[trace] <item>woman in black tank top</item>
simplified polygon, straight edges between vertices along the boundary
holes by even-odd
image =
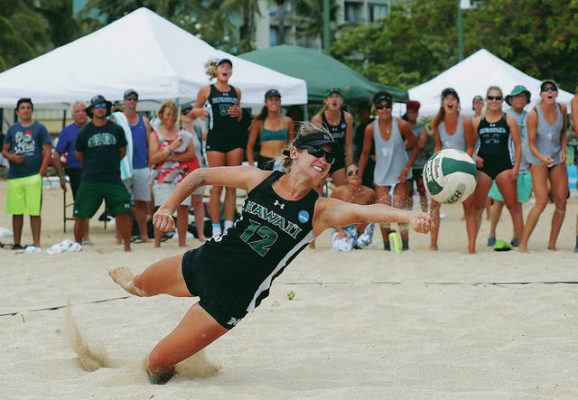
[[[473,120],[474,129],[478,132],[480,143],[477,155],[474,157],[478,168],[478,181],[475,191],[468,200],[464,202],[468,240],[468,249],[469,253],[475,253],[477,235],[479,230],[479,222],[488,198],[488,193],[494,180],[503,196],[506,205],[511,215],[514,228],[517,237],[521,238],[523,231],[523,223],[521,207],[517,198],[517,180],[522,151],[520,130],[516,120],[502,111],[503,97],[502,90],[498,87],[491,87],[487,90],[486,99],[486,112]],[[514,164],[510,158],[509,145],[511,140],[515,146]]]
[[[335,185],[339,186],[346,183],[345,166],[353,162],[352,144],[353,120],[352,115],[342,109],[344,100],[340,89],[336,88],[328,89],[324,102],[324,106],[321,111],[312,118],[312,122],[318,125],[322,125],[331,133],[335,140],[336,144],[336,160],[330,171],[330,175]]]
[[[431,217],[420,211],[405,211],[382,205],[358,205],[331,198],[321,198],[314,189],[327,177],[335,156],[333,152],[334,140],[324,128],[308,124],[301,128],[294,143],[285,154],[284,166],[288,173],[265,171],[249,166],[197,169],[182,182],[153,217],[154,225],[165,232],[174,227],[173,210],[200,185],[210,184],[243,188],[248,194],[241,216],[227,234],[209,241],[197,249],[159,261],[135,277],[126,267],[118,267],[109,272],[112,279],[129,293],[139,296],[150,296],[165,294],[181,297],[200,296],[200,302],[192,306],[174,330],[157,344],[147,358],[146,367],[151,383],[165,384],[174,374],[176,364],[198,352],[231,329],[249,312],[253,311],[268,294],[272,282],[299,253],[317,236],[330,227],[341,227],[357,223],[410,223],[416,232],[427,233],[431,227]]]
[[[232,73],[232,62],[228,59],[221,59],[214,66],[210,60],[206,67],[211,78],[216,78],[216,83],[202,87],[197,96],[195,107],[191,112],[192,117],[209,118],[209,131],[207,136],[206,151],[209,167],[230,166],[242,165],[243,157],[243,149],[245,140],[239,123],[242,117],[242,111],[240,107],[241,91],[228,83]],[[220,223],[222,186],[213,186],[210,196],[210,214],[213,226],[213,236],[221,235],[221,227]],[[234,188],[227,187],[224,206],[225,214],[225,231],[232,226],[236,208],[236,192]]]

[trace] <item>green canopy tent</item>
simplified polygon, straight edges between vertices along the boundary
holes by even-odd
[[[308,103],[321,103],[327,90],[334,87],[338,87],[342,90],[345,100],[350,103],[369,103],[373,95],[379,91],[388,91],[398,103],[408,100],[408,92],[401,89],[383,85],[370,81],[359,73],[342,63],[316,50],[286,45],[281,45],[275,47],[250,52],[239,55],[240,58],[256,63],[287,75],[305,80],[307,84],[308,98]]]

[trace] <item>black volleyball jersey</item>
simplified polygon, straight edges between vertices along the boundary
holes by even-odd
[[[207,100],[211,107],[212,127],[209,133],[212,131],[224,132],[228,134],[236,134],[240,132],[240,125],[237,119],[230,116],[228,111],[231,106],[239,105],[239,100],[237,92],[234,87],[230,85],[230,89],[226,92],[222,92],[217,89],[215,85],[210,85],[210,92]]]
[[[235,299],[234,307],[252,312],[268,294],[273,280],[282,273],[285,268],[314,238],[312,224],[315,203],[319,194],[312,189],[302,200],[290,201],[281,198],[273,191],[272,184],[284,174],[280,171],[275,171],[250,192],[243,206],[241,216],[225,235],[210,240],[199,249],[201,259],[206,266],[205,270],[208,275],[208,281],[214,283],[213,289],[230,299]]]
[[[335,141],[335,148],[338,149],[340,153],[344,153],[345,147],[345,140],[347,125],[345,117],[345,112],[342,110],[340,111],[341,115],[340,122],[336,125],[330,125],[325,116],[325,112],[322,113],[322,124],[326,127],[333,137]],[[343,154],[339,154],[340,156]]]
[[[480,142],[480,146],[477,154],[485,160],[493,158],[505,159],[510,157],[509,145],[510,137],[510,130],[507,122],[506,115],[505,112],[498,122],[490,123],[484,118],[480,121],[478,129],[478,134]]]

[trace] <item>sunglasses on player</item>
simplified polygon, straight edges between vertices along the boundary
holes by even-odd
[[[301,146],[303,147],[299,147],[299,148],[307,150],[308,153],[316,158],[320,158],[324,157],[326,161],[330,164],[333,164],[335,161],[335,156],[332,152],[328,152],[319,147],[309,146]]]
[[[375,105],[376,109],[380,110],[383,109],[390,109],[392,108],[392,104],[388,102],[383,102]]]
[[[556,92],[559,90],[554,86],[546,86],[541,89],[542,92]]]

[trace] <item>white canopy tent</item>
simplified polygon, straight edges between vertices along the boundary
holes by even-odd
[[[540,81],[520,71],[494,55],[485,49],[481,49],[431,80],[409,90],[409,98],[421,102],[420,117],[433,116],[438,112],[440,105],[440,94],[444,88],[451,87],[457,91],[460,97],[462,112],[468,115],[472,115],[471,101],[476,94],[485,97],[486,90],[490,86],[499,86],[503,91],[505,96],[510,93],[515,85],[524,85],[532,94],[531,103],[535,104],[539,99]],[[558,101],[565,104],[569,103],[573,96],[568,92],[560,90],[558,97]],[[399,115],[405,111],[405,105],[397,103],[394,107],[394,114]]]
[[[0,74],[0,107],[14,107],[19,97],[31,97],[37,108],[62,109],[76,100],[87,101],[96,94],[101,94],[110,100],[122,99],[123,92],[130,87],[137,90],[141,100],[161,100],[174,99],[181,103],[195,99],[200,88],[210,82],[204,71],[204,63],[211,58],[230,58],[233,63],[233,75],[230,82],[242,90],[242,105],[252,106],[263,104],[264,93],[271,88],[279,89],[284,105],[307,104],[307,90],[305,81],[285,75],[218,50],[146,8],[141,8],[95,32]],[[153,103],[148,105],[155,110],[158,106]]]

